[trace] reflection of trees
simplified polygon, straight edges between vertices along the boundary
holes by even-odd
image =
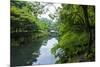
[[[38,52],[40,47],[41,47],[43,39],[39,38],[41,39],[35,40],[33,40],[29,39],[30,42],[25,42],[28,40],[24,40],[23,43],[26,44],[26,43],[30,45],[28,45],[19,47],[15,47],[11,48],[11,65],[12,65],[16,66],[15,65],[19,66],[28,65],[32,65],[33,60],[34,62],[38,60],[35,59],[39,56],[39,52]],[[33,36],[31,36],[27,37],[29,36],[25,37],[24,38],[24,39],[28,39],[29,38]],[[23,37],[18,38],[20,39],[21,38]],[[17,41],[18,41],[18,40],[17,39]],[[19,41],[20,41],[21,40],[19,40]]]
[[[50,21],[51,23],[51,21],[44,19],[42,22],[42,20],[38,18],[38,15],[44,14],[48,11],[46,10],[45,12],[45,7],[49,5],[54,5],[51,3],[52,4],[48,3],[45,3],[44,5],[39,2],[35,2],[21,1],[11,0],[11,11],[10,9],[11,15],[11,34],[10,32],[11,36],[11,65],[31,65],[32,60],[33,61],[36,61],[36,57],[38,57],[39,53],[38,55],[38,51],[42,44],[43,39],[38,39],[41,37],[48,34],[47,31],[49,27],[49,25],[51,25]],[[53,17],[53,15],[49,15],[52,17]]]

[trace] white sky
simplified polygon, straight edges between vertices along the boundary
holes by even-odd
[[[61,4],[52,3],[54,4],[45,6],[44,10],[48,10],[47,9],[49,10],[44,14],[39,15],[38,18],[46,18],[50,20],[52,20],[49,16],[49,14],[54,14],[55,13],[57,8],[62,6],[61,5]],[[56,17],[55,19],[52,21],[56,21]],[[56,8],[56,9],[55,10],[55,8]]]

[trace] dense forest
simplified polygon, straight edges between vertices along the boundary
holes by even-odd
[[[44,36],[48,35],[48,29],[49,23],[50,22],[46,23],[48,21],[44,21],[47,19],[42,20],[44,19],[39,19],[37,16],[37,14],[41,14],[42,10],[41,10],[43,6],[39,5],[41,4],[37,2],[34,3],[33,1],[33,3],[24,1],[11,1],[11,7],[10,11],[11,15],[11,26],[10,24],[11,28],[10,32],[11,38],[11,64],[12,66],[16,65],[20,66],[18,65],[30,65],[31,60],[32,61],[36,61],[36,59],[35,59],[38,55],[36,54],[36,55],[32,57],[32,53],[34,53],[35,54],[34,52],[38,52],[39,49],[41,45],[39,45],[43,42],[42,41],[41,42],[42,38],[46,38],[42,36]],[[35,46],[34,44],[32,45],[30,44],[35,43]],[[41,39],[39,39],[40,37]],[[36,47],[33,47],[34,46]]]
[[[59,57],[59,61],[58,59],[57,63],[77,62],[92,61],[96,60],[95,59],[95,6],[83,5],[70,5],[62,4],[62,8],[59,11],[58,27],[59,31],[59,44],[56,45],[52,50],[52,52],[56,55],[54,56]]]
[[[84,62],[95,61],[95,6],[93,5],[84,5],[66,4],[59,4],[61,5],[57,7],[57,4],[51,3],[34,2],[28,1],[21,1],[11,0],[10,3],[11,7],[10,8],[10,17],[11,21],[10,25],[11,45],[11,65],[14,66],[32,65],[33,60],[34,61],[37,61],[37,56],[38,58],[40,54],[41,56],[41,52],[39,52],[42,45],[49,41],[50,39],[55,38],[58,40],[58,43],[55,43],[51,49],[50,49],[55,58],[55,64],[62,63]],[[49,19],[46,17],[39,17],[43,14],[48,15],[46,14],[49,10],[50,12],[50,6],[52,6],[53,7],[55,12],[53,13],[49,13],[48,16],[51,19]],[[42,63],[38,63],[39,66]],[[41,61],[44,62],[46,61]],[[53,11],[52,9],[51,11]]]
[[[17,41],[15,45],[15,42],[13,45],[13,41],[14,43],[15,41],[16,40],[23,36],[23,37],[26,36],[27,38],[28,34],[30,37],[31,34],[35,36],[31,37],[31,38],[35,38],[34,39],[38,37],[42,36],[47,33],[48,28],[48,24],[37,18],[37,14],[41,13],[41,10],[42,8],[41,7],[43,6],[39,6],[39,3],[37,3],[33,4],[29,2],[18,1],[14,2],[16,1],[11,1],[11,35],[12,41],[11,45],[14,46],[20,46],[20,44],[18,44],[22,42],[18,42]],[[42,34],[42,35],[38,33],[41,32]],[[23,40],[22,38],[20,41]],[[12,35],[15,34],[17,35]],[[39,8],[41,8],[40,10]]]

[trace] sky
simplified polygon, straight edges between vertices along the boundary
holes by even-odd
[[[55,13],[57,8],[62,6],[60,5],[62,4],[55,3],[45,6],[44,10],[48,10],[47,9],[49,10],[44,14],[38,15],[38,18],[46,18],[50,20],[52,20],[49,16],[49,14],[54,14]],[[56,21],[56,17],[53,21],[54,23]],[[46,4],[45,2],[44,4]],[[55,10],[55,8],[56,8],[56,9]]]

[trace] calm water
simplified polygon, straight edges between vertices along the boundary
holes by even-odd
[[[58,41],[55,37],[43,37],[39,38],[35,40],[30,40],[30,41],[26,43],[26,42],[25,40],[25,45],[20,47],[11,47],[11,65],[14,66],[22,66],[31,65],[35,65],[50,64],[54,64],[55,62],[55,58],[53,54],[51,52],[51,48],[54,47],[55,44],[59,42]],[[19,40],[20,42],[20,39]]]
[[[40,54],[38,58],[37,56],[37,61],[35,63],[34,61],[32,65],[37,65],[41,64],[39,65],[44,64],[54,64],[56,62],[55,59],[54,55],[51,53],[51,48],[55,46],[54,45],[58,43],[57,39],[55,38],[50,38],[52,39],[48,39],[48,40],[46,44],[47,45],[42,45],[39,50],[40,52]]]

